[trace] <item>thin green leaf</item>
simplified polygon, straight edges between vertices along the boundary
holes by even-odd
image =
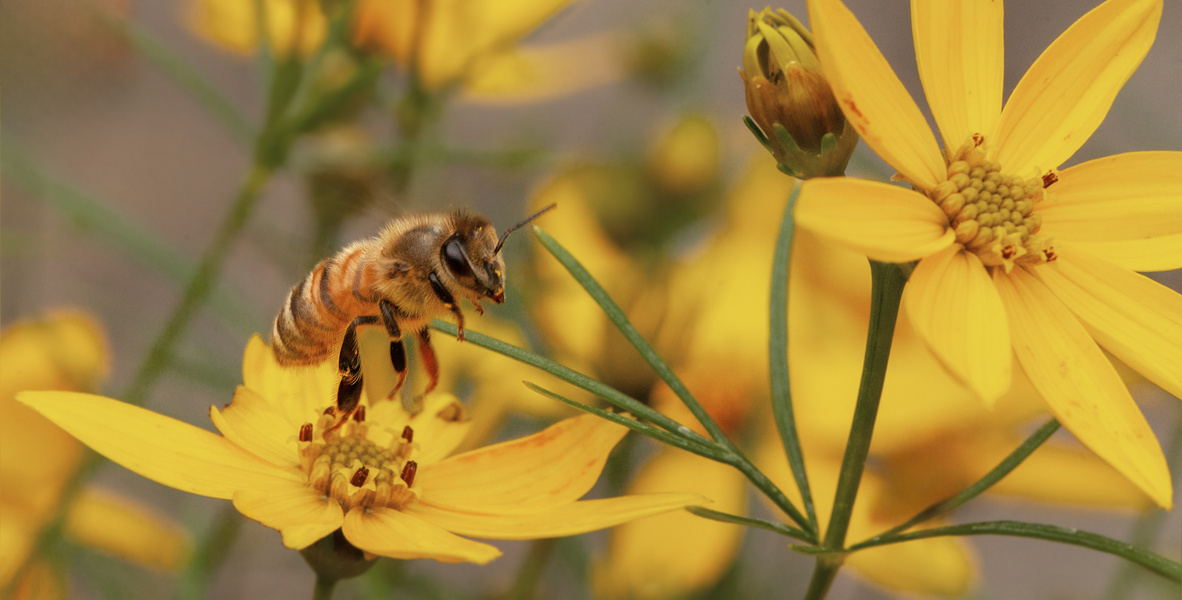
[[[982,478],[955,496],[936,503],[922,510],[906,522],[874,537],[867,540],[869,542],[905,531],[918,524],[946,513],[962,505],[983,492],[1007,475],[1048,439],[1060,426],[1057,420],[1051,419],[1031,435],[1014,451]]]
[[[603,399],[613,406],[659,426],[669,431],[678,433],[687,438],[695,439],[709,445],[710,441],[652,408],[624,394],[613,388],[557,363],[533,353],[471,330],[465,330],[465,341],[502,354],[520,362],[536,367]],[[458,328],[453,324],[436,319],[429,325],[434,329],[454,336],[458,335]]]
[[[794,187],[789,197],[782,221],[775,248],[771,287],[769,317],[769,365],[772,407],[777,427],[809,521],[815,527],[818,522],[809,484],[794,414],[790,388],[788,353],[788,286],[794,230],[793,210],[801,188],[799,181]]]
[[[955,525],[899,534],[871,542],[865,542],[849,547],[850,551],[918,539],[947,536],[990,535],[1001,535],[1041,539],[1080,546],[1121,557],[1176,582],[1182,582],[1182,564],[1142,548],[1098,534],[1061,526],[1006,520]]]
[[[784,524],[717,511],[698,506],[689,506],[685,509],[698,516],[716,521],[763,529],[770,531],[795,539],[807,541],[809,537],[804,531]]]
[[[100,13],[103,23],[135,49],[140,55],[153,64],[191,95],[223,125],[235,140],[245,146],[249,146],[254,136],[252,128],[233,104],[190,63],[175,53],[147,30],[130,20],[113,18]]]
[[[641,421],[572,400],[525,380],[524,384],[533,391],[578,409],[595,415],[606,420],[625,426],[634,431],[663,443],[677,447],[718,462],[725,462],[730,458],[728,453],[723,449],[715,445],[708,445],[692,438],[688,438],[653,426]]]

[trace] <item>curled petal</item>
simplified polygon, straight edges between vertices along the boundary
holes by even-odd
[[[805,181],[795,213],[798,224],[846,247],[881,262],[903,263],[927,257],[952,245],[955,237],[942,210],[926,196],[898,186],[864,180],[841,178],[818,178]]]
[[[239,385],[231,404],[220,410],[215,407],[210,408],[211,421],[229,441],[263,460],[280,467],[290,467],[298,464],[298,452],[295,440],[298,429],[291,426],[260,396],[248,388]]]
[[[1170,473],[1158,441],[1114,368],[1070,309],[1060,301],[1050,289],[1035,276],[1017,267],[1009,275],[996,270],[994,280],[1009,318],[1015,353],[1020,363],[1056,418],[1086,446],[1110,464],[1151,497],[1158,505],[1168,509],[1173,505]]]
[[[485,564],[501,555],[500,550],[493,546],[459,537],[414,515],[385,508],[379,508],[371,511],[353,510],[346,514],[342,528],[345,536],[354,546],[370,553],[398,559],[428,558],[447,563],[466,562]]]

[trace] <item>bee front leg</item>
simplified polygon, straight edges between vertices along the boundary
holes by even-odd
[[[428,277],[432,290],[444,306],[451,311],[456,318],[457,322],[458,334],[457,339],[464,342],[464,320],[462,312],[451,293],[443,285],[435,272],[430,272]]]
[[[392,365],[398,377],[398,381],[387,396],[387,400],[393,400],[404,384],[407,377],[408,368],[405,347],[401,340],[402,333],[396,318],[403,313],[397,306],[388,300],[382,299],[379,304],[382,320],[391,339],[390,346],[390,356]]]

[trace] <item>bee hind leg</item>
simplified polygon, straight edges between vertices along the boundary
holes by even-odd
[[[341,417],[328,431],[332,431],[338,429],[357,411],[363,386],[359,349],[356,332],[356,326],[360,324],[368,324],[372,322],[372,317],[358,317],[347,328],[344,336],[338,361],[338,367],[341,377],[337,392],[336,405],[332,411]]]
[[[428,329],[424,328],[417,333],[419,339],[417,344],[419,355],[428,378],[428,383],[420,397],[425,396],[433,391],[438,384],[439,376],[439,370],[438,361],[431,342]]]

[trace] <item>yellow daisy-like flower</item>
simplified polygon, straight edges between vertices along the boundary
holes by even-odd
[[[858,21],[839,0],[810,0],[809,9],[819,57],[843,110],[865,140],[913,189],[857,179],[817,179],[806,182],[797,211],[798,223],[881,262],[918,262],[903,298],[914,327],[948,368],[990,404],[1009,388],[1014,355],[1052,411],[1067,429],[1165,508],[1173,505],[1170,477],[1160,446],[1124,384],[1096,343],[1175,396],[1182,396],[1182,296],[1136,272],[1182,268],[1182,152],[1144,152],[1116,155],[1056,171],[1099,126],[1117,93],[1151,47],[1161,14],[1162,0],[1108,0],[1078,20],[1041,54],[1002,108],[1002,2],[912,1],[912,24],[921,81],[945,144],[942,152],[920,111]]]
[[[280,368],[266,345],[256,335],[246,347],[243,384],[225,409],[211,408],[211,418],[222,436],[110,398],[67,392],[22,393],[20,399],[97,451],[133,471],[168,486],[200,495],[231,500],[241,513],[281,532],[285,546],[300,550],[340,529],[349,543],[371,555],[485,563],[501,555],[496,547],[464,538],[529,539],[572,535],[699,503],[700,498],[690,494],[665,494],[578,501],[595,483],[610,451],[628,429],[591,416],[567,419],[537,434],[446,458],[467,431],[462,407],[451,395],[431,395],[418,415],[410,415],[397,403],[381,402],[358,413],[361,417],[334,428],[335,418],[323,415],[340,378],[332,362],[315,369],[295,370]]]

